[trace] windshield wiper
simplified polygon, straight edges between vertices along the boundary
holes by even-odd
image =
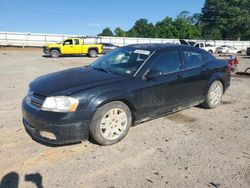
[[[98,70],[111,74],[113,74],[111,71],[103,67],[92,67],[91,65],[92,68]]]

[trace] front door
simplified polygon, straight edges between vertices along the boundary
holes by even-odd
[[[183,53],[184,64],[183,69],[183,82],[185,85],[185,94],[183,95],[183,99],[188,103],[192,103],[198,101],[202,99],[202,96],[208,81],[210,74],[206,65],[204,61],[203,53],[202,53],[198,51],[186,50],[184,48]]]
[[[177,107],[183,103],[183,96],[185,93],[185,86],[183,83],[183,72],[182,70],[180,54],[178,50],[173,50],[169,51],[166,51],[156,56],[149,67],[148,71],[161,71],[162,75],[154,78],[141,81],[141,87],[136,93],[136,98],[138,102],[137,108],[140,114],[145,117],[150,116],[160,115],[165,113],[176,107]]]
[[[74,54],[74,49],[73,40],[71,39],[67,39],[69,40],[65,40],[63,43],[63,46],[61,48],[61,53],[64,54]]]

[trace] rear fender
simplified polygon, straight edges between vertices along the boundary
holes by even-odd
[[[221,81],[221,82],[223,86],[224,89],[225,85],[224,87],[225,83],[224,82],[224,77],[222,73],[218,72],[213,74],[212,75],[209,79],[207,83],[207,85],[203,93],[203,96],[206,96],[210,87],[213,82],[217,80]]]

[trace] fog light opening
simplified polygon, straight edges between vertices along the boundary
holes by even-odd
[[[53,140],[56,140],[56,137],[53,133],[45,131],[40,131],[40,135],[43,137]]]

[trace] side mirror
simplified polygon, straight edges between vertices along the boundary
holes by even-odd
[[[150,70],[146,73],[144,77],[146,80],[150,80],[161,76],[163,75],[163,72],[159,70],[153,69]]]

